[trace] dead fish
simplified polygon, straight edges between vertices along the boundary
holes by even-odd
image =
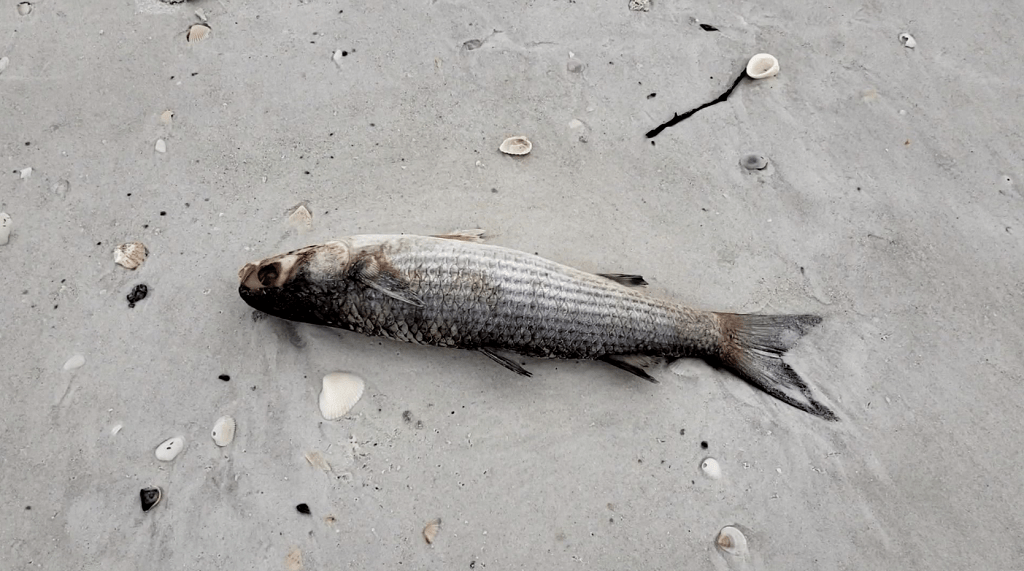
[[[388,235],[358,235],[300,249],[248,264],[239,271],[239,295],[251,307],[283,319],[352,330],[363,334],[426,345],[476,350],[516,373],[529,376],[529,372],[501,352],[512,352],[531,357],[600,360],[652,382],[658,382],[643,369],[643,361],[697,357],[723,368],[782,402],[827,420],[837,420],[835,413],[815,399],[809,387],[781,356],[822,319],[814,315],[759,315],[702,311],[651,296],[636,287],[647,284],[639,275],[587,273],[528,253],[477,242],[479,234],[459,233],[442,236]]]

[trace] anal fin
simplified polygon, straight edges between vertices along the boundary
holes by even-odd
[[[481,348],[479,351],[494,361],[512,371],[522,376],[531,377],[532,374],[517,363],[508,358],[498,354],[487,348]]]
[[[597,359],[602,361],[658,385],[659,381],[651,376],[639,366],[628,361],[633,356],[624,356],[606,355]]]

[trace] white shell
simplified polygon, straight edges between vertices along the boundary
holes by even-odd
[[[288,223],[294,226],[301,230],[308,230],[312,229],[312,215],[308,209],[304,205],[300,205],[288,216]]]
[[[363,394],[365,387],[364,380],[353,374],[334,372],[323,377],[322,388],[319,398],[319,407],[323,417],[327,420],[336,420],[342,418],[356,404]]]
[[[4,56],[5,57],[0,57],[0,73],[2,73],[6,70],[9,65],[10,61],[8,57]]]
[[[532,143],[524,136],[516,136],[508,138],[502,142],[499,148],[502,153],[513,155],[526,155],[532,150]]]
[[[721,468],[718,462],[713,458],[708,457],[701,461],[701,470],[706,477],[713,480],[717,480],[721,478],[722,474]]]
[[[908,33],[904,32],[899,35],[899,40],[902,44],[904,46],[913,50],[916,46],[916,41],[913,36]]]
[[[170,110],[166,110],[160,115],[161,122],[167,125],[170,125],[174,116],[174,112]]]
[[[0,245],[5,245],[8,243],[11,230],[12,219],[6,212],[0,212]]]
[[[67,360],[63,366],[64,370],[71,370],[79,368],[85,364],[85,360],[84,356],[80,354],[76,354]]]
[[[22,2],[17,5],[17,10],[19,14],[23,16],[31,13],[32,9],[32,4],[28,2]]]
[[[722,528],[716,538],[716,548],[730,555],[737,556],[742,556],[746,554],[748,549],[746,538],[740,530],[733,526],[727,526]]]
[[[428,522],[423,531],[424,538],[428,544],[432,544],[434,541],[440,529],[441,523],[440,517]]]
[[[115,250],[115,263],[119,264],[128,269],[133,270],[142,264],[148,255],[148,250],[142,243],[136,242],[119,245]]]
[[[123,428],[123,424],[121,423],[117,423],[112,427],[110,431],[112,436],[114,436],[118,434]]]
[[[343,56],[342,52],[344,51],[340,49],[336,49],[334,53],[333,54],[332,58],[335,63],[340,66],[342,61]]]
[[[156,450],[155,453],[156,458],[161,461],[169,462],[173,460],[183,451],[185,444],[184,437],[177,436],[169,439],[159,445]]]
[[[166,153],[166,144],[164,140],[162,139],[158,139],[155,144],[155,151],[161,153]]]
[[[20,178],[23,179],[27,179],[31,177],[33,170],[31,167],[27,167],[20,170]]]
[[[748,62],[746,69],[747,75],[753,79],[761,79],[773,76],[779,73],[779,61],[773,56],[766,53],[761,53],[753,56]]]
[[[197,23],[189,27],[186,37],[188,43],[193,43],[201,41],[207,38],[211,32],[211,28],[206,24],[201,24]]]
[[[232,442],[235,434],[236,424],[234,419],[230,416],[225,415],[219,418],[215,423],[212,430],[211,435],[216,445],[222,447],[226,446]]]

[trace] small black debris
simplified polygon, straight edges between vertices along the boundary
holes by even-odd
[[[296,510],[300,513],[306,515],[310,515],[311,513],[310,509],[306,503],[301,503],[296,506]]]
[[[134,308],[136,303],[140,301],[146,297],[148,292],[148,287],[144,284],[137,284],[127,296],[127,299],[129,308]]]
[[[403,422],[404,420],[407,424],[408,423],[412,422],[413,418],[411,411],[407,410],[402,413]]]
[[[149,511],[159,503],[162,498],[162,490],[158,487],[151,487],[149,488],[144,488],[140,490],[140,498],[142,510],[145,512]]]
[[[230,381],[230,376],[226,374],[221,374],[223,375],[219,375],[218,378],[223,381],[226,382]]]
[[[656,97],[656,93],[654,92],[651,93],[647,95],[647,99],[652,99]]]
[[[680,436],[685,435],[685,428],[681,428],[679,432]]]
[[[711,32],[714,31],[719,31],[718,28],[708,24],[700,24],[700,27],[705,31]]]
[[[709,446],[707,441],[702,441],[701,444],[701,448],[704,449],[708,449]]]

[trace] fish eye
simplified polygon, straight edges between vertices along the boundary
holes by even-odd
[[[261,267],[256,274],[259,281],[264,287],[268,287],[272,286],[279,276],[280,270],[278,263],[275,263]]]

